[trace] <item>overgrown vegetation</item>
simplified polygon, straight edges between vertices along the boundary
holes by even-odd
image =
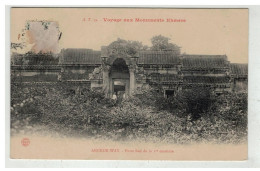
[[[171,39],[167,37],[160,35],[156,35],[151,38],[151,42],[152,46],[150,47],[146,45],[143,45],[142,42],[136,41],[124,40],[119,38],[115,41],[109,44],[108,49],[109,53],[111,53],[115,50],[121,52],[123,52],[129,55],[134,55],[139,51],[145,51],[149,50],[154,51],[170,51],[175,54],[178,54],[178,56],[181,52],[181,47],[175,44],[170,42]]]
[[[247,134],[247,93],[232,93],[216,97],[210,94],[210,90],[199,88],[188,90],[184,90],[173,97],[167,99],[163,97],[161,93],[151,88],[141,90],[131,98],[128,98],[119,103],[111,99],[106,98],[102,93],[91,91],[86,89],[80,93],[71,92],[66,85],[58,84],[50,86],[31,86],[11,85],[11,126],[12,134],[18,133],[21,130],[36,130],[37,127],[44,126],[47,130],[52,130],[68,136],[83,136],[108,138],[116,140],[139,139],[150,141],[165,141],[173,143],[185,143],[211,141],[218,143],[238,143],[246,140]]]

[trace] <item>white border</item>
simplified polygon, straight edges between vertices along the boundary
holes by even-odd
[[[1,67],[4,71],[0,73],[2,78],[5,79],[5,89],[2,89],[1,94],[3,98],[5,93],[5,98],[1,100],[2,109],[4,109],[3,101],[5,104],[5,121],[3,118],[1,126],[5,125],[5,143],[6,147],[5,160],[6,167],[260,167],[260,140],[259,136],[260,126],[260,111],[258,107],[260,102],[259,86],[259,75],[256,73],[260,73],[260,54],[258,50],[260,47],[260,6],[185,6],[163,6],[157,3],[153,3],[159,7],[170,8],[168,7],[186,8],[249,8],[249,142],[249,156],[247,161],[237,161],[233,162],[221,161],[216,162],[212,161],[202,162],[204,161],[95,161],[87,160],[89,161],[77,160],[19,160],[9,159],[9,153],[10,145],[9,137],[10,126],[9,122],[10,104],[10,59],[9,61],[10,53],[10,6],[2,7],[1,13],[3,14],[5,9],[5,16],[7,17],[1,16],[1,21],[5,21],[5,27],[1,27],[3,38],[5,34],[5,45],[2,41],[1,48],[6,51],[5,58],[0,58],[1,60],[5,59],[5,62],[0,60]],[[63,0],[62,2],[57,3],[57,1],[49,0],[45,0],[44,2],[38,1],[27,1],[17,2],[14,6],[29,6],[32,4],[37,5],[50,6],[50,4],[61,7],[65,7],[64,3],[70,7],[81,6],[72,1]],[[97,2],[92,1],[87,5],[96,6]],[[102,5],[114,5],[115,8],[115,3],[103,3]],[[10,5],[17,1],[10,0],[7,4]],[[193,4],[197,4],[197,1],[190,1],[189,5]],[[144,6],[138,6],[141,7],[156,7],[147,4]],[[143,5],[144,1],[140,4],[140,0],[136,4]],[[229,0],[225,0],[224,4],[228,4]],[[137,7],[136,5],[127,6],[130,7]],[[248,3],[252,3],[254,1],[247,1]],[[180,1],[175,4],[180,5]],[[182,4],[187,1],[181,1]],[[161,3],[166,1],[161,0]],[[5,28],[6,32],[3,32]],[[105,6],[110,7],[112,6]]]

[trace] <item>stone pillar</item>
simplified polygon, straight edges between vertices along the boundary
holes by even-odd
[[[126,91],[125,90],[126,96],[129,96],[130,88],[130,87],[130,79],[126,81],[125,89]]]
[[[135,78],[135,70],[134,66],[129,66],[130,78],[130,86],[129,91],[130,89],[129,93],[130,97],[132,95],[134,90],[135,90],[136,79]]]
[[[110,67],[108,66],[104,66],[102,67],[103,71],[103,92],[104,92],[106,97],[109,97],[109,90],[110,86],[109,81],[109,71]]]

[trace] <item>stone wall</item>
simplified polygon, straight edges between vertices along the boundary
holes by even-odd
[[[82,54],[75,50],[69,50],[68,52],[64,51],[59,55],[61,59],[65,57],[66,62],[62,63],[63,59],[57,63],[57,58],[52,58],[49,53],[48,58],[52,59],[53,63],[48,63],[45,58],[41,61],[37,60],[30,56],[26,55],[23,61],[23,55],[18,55],[17,58],[12,58],[11,73],[11,83],[20,83],[24,82],[39,83],[61,82],[65,84],[70,84],[73,89],[81,88],[90,88],[94,90],[102,91],[102,86],[104,89],[104,72],[109,78],[109,69],[105,72],[103,66],[110,67],[117,58],[123,58],[126,60],[131,79],[132,79],[130,87],[138,88],[144,85],[159,86],[165,91],[168,90],[180,91],[183,89],[188,89],[195,86],[210,87],[216,92],[232,91],[247,91],[247,65],[243,64],[230,64],[226,56],[217,55],[213,56],[201,55],[172,56],[168,53],[158,53],[154,56],[149,52],[144,52],[140,53],[140,59],[136,59],[123,54],[113,54],[111,58],[108,59],[107,64],[99,58],[100,52],[96,52],[89,50],[81,50]],[[68,56],[72,54],[73,56],[81,55],[81,58],[77,58],[76,62]],[[169,58],[174,58],[168,63],[164,60]],[[119,73],[114,73],[117,74],[116,78],[120,78]],[[88,59],[88,55],[92,55],[90,59]],[[154,59],[157,54],[158,59]],[[81,60],[85,61],[81,64]]]

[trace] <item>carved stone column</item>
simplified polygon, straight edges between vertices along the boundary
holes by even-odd
[[[109,90],[110,86],[109,79],[109,74],[110,66],[106,65],[104,65],[102,66],[103,72],[103,92],[104,92],[106,97],[109,97]]]
[[[135,90],[136,79],[135,78],[135,65],[131,65],[129,66],[130,78],[130,82],[129,95],[131,96],[132,95],[134,90]]]

